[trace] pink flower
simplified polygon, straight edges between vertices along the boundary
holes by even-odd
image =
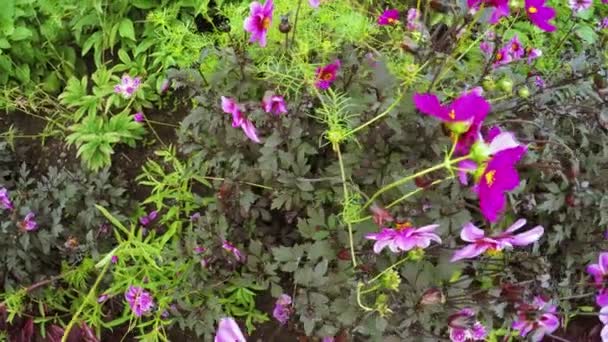
[[[449,334],[451,342],[461,342],[485,340],[487,333],[486,329],[479,321],[475,320],[475,312],[469,308],[464,308],[448,317]]]
[[[153,221],[157,218],[158,212],[155,210],[154,210],[149,213],[139,218],[139,222],[142,226],[146,227],[147,226]]]
[[[335,80],[340,69],[341,65],[340,60],[337,59],[332,63],[322,67],[317,68],[316,73],[316,79],[315,86],[319,89],[324,90],[328,89]]]
[[[260,139],[257,135],[256,129],[252,122],[243,116],[242,109],[240,105],[232,98],[222,96],[221,99],[222,110],[226,113],[232,115],[232,126],[236,128],[240,127],[248,138],[256,143],[260,143]]]
[[[473,9],[478,10],[482,4],[487,8],[493,7],[494,9],[489,20],[490,23],[493,24],[497,23],[501,17],[509,15],[509,0],[467,0],[467,5]]]
[[[266,113],[271,113],[276,115],[285,114],[287,113],[286,105],[283,96],[277,95],[271,91],[266,91],[262,101],[263,108]]]
[[[22,222],[20,224],[22,228],[26,231],[35,231],[38,227],[37,223],[34,218],[35,218],[35,216],[33,212],[29,212],[24,218]]]
[[[601,19],[601,20],[598,24],[598,29],[603,30],[608,28],[608,17],[605,17]]]
[[[384,26],[389,25],[393,25],[397,23],[399,19],[399,11],[396,9],[388,9],[390,10],[386,10],[379,16],[378,21],[378,25]]]
[[[543,338],[545,334],[550,334],[557,330],[560,324],[558,317],[555,315],[557,307],[537,296],[534,299],[532,304],[520,304],[517,309],[517,317],[512,324],[512,328],[519,331],[520,336],[525,337],[529,334],[532,333],[530,340],[534,342],[540,342]]]
[[[125,298],[136,317],[141,317],[141,316],[150,312],[154,306],[154,302],[152,297],[149,292],[145,291],[142,287],[134,286],[130,286],[125,294]]]
[[[385,209],[374,203],[370,207],[370,209],[372,213],[372,218],[375,224],[379,226],[383,226],[384,222],[393,222],[394,219],[389,212]]]
[[[327,337],[323,337],[322,342],[333,342],[335,341],[334,337],[325,336]]]
[[[12,210],[14,209],[12,202],[9,197],[8,190],[5,188],[0,188],[0,205],[3,209]]]
[[[530,64],[535,59],[541,56],[542,55],[542,51],[540,49],[532,48],[527,48],[526,51],[527,63]]]
[[[102,303],[106,301],[109,297],[107,294],[103,294],[99,296],[97,300],[98,303]]]
[[[601,308],[599,314],[599,319],[604,325],[604,326],[601,331],[600,335],[602,339],[602,342],[604,342],[608,341],[608,306]]]
[[[491,106],[485,99],[474,92],[468,92],[463,94],[450,103],[445,105],[441,104],[435,95],[428,93],[421,94],[415,93],[413,99],[415,105],[418,110],[424,114],[436,117],[445,123],[450,130],[457,134],[462,134],[469,130],[472,124],[476,121],[482,121],[490,110]]]
[[[419,19],[420,15],[418,10],[415,8],[409,8],[407,12],[407,23],[406,28],[411,31],[419,30],[420,26]]]
[[[282,294],[277,300],[274,307],[273,312],[273,317],[283,325],[288,321],[291,315],[291,310],[292,298],[286,294]]]
[[[493,49],[493,45],[492,43],[487,41],[484,41],[480,43],[479,47],[482,52],[486,55],[490,55],[492,53]]]
[[[232,317],[227,317],[221,319],[218,326],[215,337],[214,342],[247,342],[243,334],[238,325]]]
[[[320,4],[320,0],[309,0],[309,5],[314,8],[318,8]]]
[[[571,9],[576,13],[583,11],[590,8],[592,6],[593,2],[592,0],[569,0],[568,2]]]
[[[251,34],[250,42],[258,41],[260,46],[265,47],[267,42],[267,32],[272,22],[272,18],[274,6],[273,0],[266,0],[263,7],[259,2],[255,1],[250,4],[250,16],[244,20],[244,29]]]
[[[506,45],[508,48],[508,52],[512,58],[516,60],[521,58],[524,54],[525,52],[523,47],[520,41],[519,40],[517,35],[514,35],[512,38]]]
[[[387,246],[393,253],[404,252],[416,248],[424,249],[430,246],[432,240],[438,243],[442,242],[440,238],[434,231],[439,225],[437,224],[429,225],[418,228],[413,227],[410,223],[407,222],[403,224],[398,224],[395,229],[388,228],[384,228],[378,233],[370,233],[365,236],[366,239],[375,240],[373,249],[376,254],[378,254]]]
[[[505,249],[511,249],[515,246],[525,246],[535,242],[543,235],[544,231],[543,226],[537,226],[523,233],[513,234],[526,224],[526,219],[519,219],[505,231],[497,235],[490,237],[486,237],[484,231],[480,229],[470,222],[464,225],[460,235],[461,239],[470,243],[470,244],[456,251],[450,261],[453,262],[464,259],[474,258],[486,252],[501,251]]]
[[[545,87],[545,82],[542,78],[542,77],[537,75],[536,77],[535,75],[535,85],[539,88],[541,89]]]
[[[232,253],[237,261],[240,262],[245,262],[246,258],[244,254],[237,248],[229,242],[225,240],[224,241],[222,245],[222,248],[228,252]]]
[[[597,264],[592,264],[587,267],[587,271],[594,279],[595,284],[599,286],[603,286],[607,284],[608,276],[608,252],[602,252],[599,256]]]
[[[493,64],[493,67],[496,68],[503,65],[510,63],[513,59],[510,53],[510,49],[507,47],[503,47],[496,53]]]
[[[143,112],[138,112],[133,115],[133,117],[134,121],[140,123],[144,121],[144,116]]]
[[[117,257],[119,256],[113,255],[111,257],[111,262],[112,264],[116,264],[117,263],[119,258]]]
[[[123,75],[121,79],[121,83],[115,86],[114,92],[122,95],[125,99],[129,99],[137,91],[141,84],[141,78],[137,77],[133,78],[128,75]]]
[[[556,27],[548,22],[556,16],[556,12],[553,8],[545,6],[546,0],[525,0],[525,4],[526,12],[531,22],[538,27],[543,30],[549,32],[555,31]]]

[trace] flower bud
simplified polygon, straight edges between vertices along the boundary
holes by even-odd
[[[509,78],[505,77],[499,81],[499,85],[500,89],[507,93],[512,93],[513,89],[513,81]]]
[[[375,305],[375,309],[383,318],[387,314],[392,312],[393,311],[389,309],[388,304],[388,296],[384,294],[380,294],[376,299]]]
[[[516,10],[523,7],[523,5],[524,5],[522,0],[510,0],[509,3],[509,5],[510,9],[515,11]]]
[[[446,299],[444,295],[440,289],[436,288],[428,288],[423,294],[420,300],[420,304],[423,305],[431,305],[444,304],[446,300]]]
[[[490,150],[488,145],[482,141],[476,141],[471,147],[470,151],[471,155],[471,159],[479,164],[483,163],[484,162],[489,158],[490,154]]]
[[[518,95],[522,98],[528,98],[530,95],[529,89],[525,86],[518,89]]]
[[[279,25],[279,31],[282,33],[287,34],[291,29],[291,25],[290,25],[288,16],[281,16],[281,21]]]
[[[482,86],[485,91],[491,91],[495,89],[496,87],[496,85],[494,81],[491,77],[485,77],[482,83]]]
[[[398,291],[401,280],[399,274],[394,270],[392,269],[388,271],[381,277],[381,282],[384,287],[385,288],[389,290]]]
[[[424,257],[425,252],[424,249],[418,248],[414,248],[416,249],[413,249],[408,252],[408,256],[411,261],[419,261],[423,259]]]

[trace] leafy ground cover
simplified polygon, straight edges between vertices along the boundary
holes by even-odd
[[[261,2],[218,0],[40,0],[7,0],[0,3],[0,106],[0,176],[0,337],[9,341],[355,341],[608,341],[608,225],[608,80],[607,69],[608,5],[602,0],[466,0],[359,1],[337,0],[268,0]]]

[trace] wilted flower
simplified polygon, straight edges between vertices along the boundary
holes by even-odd
[[[286,294],[282,294],[277,300],[275,304],[273,311],[273,317],[283,325],[288,321],[291,315],[291,310],[292,298]]]
[[[399,19],[399,11],[396,9],[388,9],[390,10],[386,10],[379,16],[378,21],[377,21],[379,25],[384,26],[389,25],[393,25],[397,23]]]
[[[583,11],[591,7],[594,1],[590,0],[569,0],[568,3],[570,7],[575,13]]]
[[[263,6],[259,2],[255,1],[250,4],[250,16],[245,19],[244,24],[244,29],[251,34],[250,42],[258,41],[260,46],[265,47],[267,42],[267,32],[272,22],[272,18],[274,6],[273,0],[266,0]]]
[[[445,123],[450,130],[457,134],[461,134],[467,132],[475,121],[485,117],[490,110],[490,104],[481,96],[473,92],[468,92],[463,94],[450,103],[445,105],[441,104],[435,95],[428,93],[421,94],[419,93],[414,94],[413,100],[417,109],[424,114],[436,117]]]
[[[424,249],[430,246],[432,240],[438,243],[442,242],[440,238],[434,231],[439,225],[437,224],[429,225],[418,228],[413,227],[409,222],[398,224],[397,225],[396,229],[384,228],[378,233],[371,233],[366,235],[365,238],[376,241],[373,248],[374,252],[378,254],[387,246],[392,252],[397,253],[403,251],[408,251],[417,248]]]
[[[242,109],[240,105],[232,98],[222,96],[221,98],[222,110],[226,113],[232,115],[232,126],[236,128],[240,127],[248,138],[256,143],[260,143],[257,133],[256,129],[252,122],[243,116]]]
[[[133,115],[134,122],[139,122],[139,123],[144,121],[144,116],[143,112],[138,112]]]
[[[222,245],[222,248],[228,252],[232,253],[237,261],[242,262],[244,262],[246,259],[245,255],[237,248],[229,242],[225,240]]]
[[[316,69],[316,79],[315,86],[320,89],[325,90],[329,88],[336,78],[341,66],[340,60],[336,59],[333,63],[327,65]]]
[[[221,319],[218,325],[215,337],[214,342],[246,342],[246,340],[238,325],[235,320],[231,317],[227,317]]]
[[[453,314],[448,317],[449,335],[451,341],[456,342],[477,341],[484,340],[487,335],[487,332],[485,328],[480,322],[475,319],[475,312],[469,308],[464,308]]]
[[[37,223],[35,220],[35,216],[33,212],[29,212],[24,218],[22,222],[21,223],[21,227],[26,231],[33,231],[37,229]]]
[[[556,27],[548,22],[556,16],[556,12],[553,8],[545,6],[546,0],[525,0],[525,4],[526,12],[531,22],[538,27],[543,30],[549,32],[555,31]]]
[[[139,222],[142,226],[146,227],[147,226],[153,221],[157,218],[158,212],[155,210],[154,210],[149,213],[139,218]]]
[[[262,101],[263,108],[266,113],[271,113],[276,115],[285,114],[287,113],[286,105],[283,96],[278,95],[271,91],[266,91]]]
[[[135,316],[139,317],[150,312],[154,306],[154,302],[152,297],[149,292],[145,291],[142,287],[134,286],[130,286],[125,294],[125,298]]]
[[[557,310],[556,306],[549,303],[538,296],[534,298],[534,299],[532,304],[520,304],[517,309],[517,317],[512,324],[512,328],[519,331],[520,336],[525,337],[531,333],[530,341],[537,342],[541,341],[545,334],[550,334],[557,330],[560,324],[558,317],[555,314]]]
[[[422,295],[420,300],[420,304],[423,305],[434,305],[441,304],[445,303],[446,299],[445,296],[441,290],[437,288],[428,288]]]
[[[374,223],[379,226],[383,226],[384,222],[393,222],[394,219],[388,211],[375,203],[370,206],[370,209],[372,213],[372,218]]]
[[[419,19],[420,15],[419,11],[415,8],[409,8],[407,12],[407,23],[406,28],[411,31],[413,31],[418,30],[420,26]]]
[[[132,78],[131,76],[127,75],[123,75],[121,79],[121,83],[115,86],[114,91],[116,93],[121,94],[124,98],[129,99],[137,91],[141,84],[141,78],[139,77]]]
[[[192,214],[190,217],[190,221],[194,222],[198,220],[199,218],[200,220],[201,214],[197,212],[197,213]]]
[[[487,238],[484,231],[480,229],[470,222],[465,224],[462,229],[460,236],[462,240],[471,243],[461,249],[457,250],[454,254],[451,260],[452,262],[464,259],[474,258],[486,252],[499,252],[505,249],[510,249],[514,246],[525,246],[535,242],[543,235],[544,231],[543,226],[537,226],[523,233],[515,234],[515,232],[522,228],[526,223],[526,219],[519,219],[502,233]]]
[[[494,9],[489,20],[490,23],[494,24],[498,22],[501,17],[509,15],[509,0],[467,0],[467,5],[473,9],[478,10],[482,4],[487,8],[493,7]]]
[[[0,188],[0,205],[3,209],[12,210],[14,209],[12,202],[9,197],[8,190],[5,188]]]

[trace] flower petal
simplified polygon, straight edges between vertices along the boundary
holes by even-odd
[[[489,151],[491,155],[493,155],[503,150],[520,146],[519,142],[516,140],[514,135],[510,132],[503,132],[493,138],[489,145]]]
[[[518,219],[517,221],[512,224],[509,228],[504,231],[507,233],[512,233],[518,230],[523,227],[526,223],[527,221],[524,219]]]
[[[450,261],[451,262],[460,261],[458,260],[475,258],[483,253],[487,250],[488,246],[486,245],[469,244],[461,249],[457,250],[454,254]]]
[[[421,112],[427,115],[433,116],[445,121],[449,120],[449,117],[446,108],[443,107],[436,96],[432,94],[428,93],[421,94],[417,93],[413,97],[413,101],[417,109]]]
[[[483,238],[485,236],[485,232],[481,229],[477,227],[473,224],[473,223],[469,222],[464,224],[460,234],[461,239],[468,242],[474,242],[479,239]]]
[[[233,318],[229,317],[225,318],[222,318],[219,323],[214,342],[246,342],[246,340],[238,325]]]
[[[542,226],[538,226],[530,230],[513,236],[510,240],[511,244],[515,246],[525,246],[531,244],[535,242],[542,236],[544,232],[544,228]]]
[[[603,274],[607,274],[608,272],[608,252],[601,252],[599,256],[599,265],[601,269]]]

